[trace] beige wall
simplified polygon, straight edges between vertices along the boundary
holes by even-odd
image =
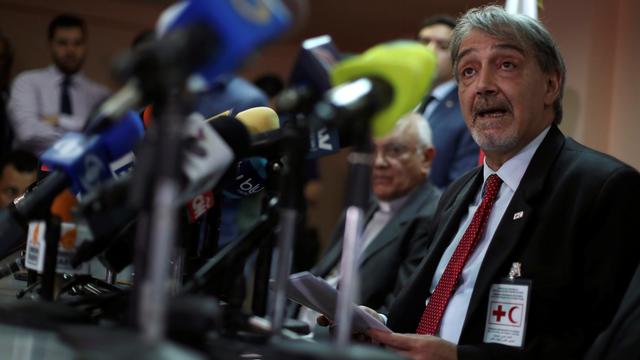
[[[617,25],[617,37],[613,40],[616,44],[615,58],[613,76],[612,107],[611,115],[612,119],[608,150],[609,153],[626,161],[640,170],[640,70],[638,66],[640,59],[640,22],[636,19],[640,11],[640,2],[635,0],[622,0],[618,10]]]
[[[543,20],[551,30],[559,45],[567,63],[568,70],[565,101],[566,116],[562,128],[566,133],[589,146],[613,155],[640,169],[640,146],[636,139],[640,132],[640,121],[636,121],[640,110],[640,73],[637,69],[637,64],[640,54],[640,26],[633,16],[640,14],[640,2],[633,0],[611,0],[607,1],[592,0],[546,1],[542,16]]]
[[[83,70],[92,78],[115,89],[117,83],[110,77],[110,65],[114,57],[128,48],[133,38],[143,29],[152,27],[163,6],[150,2],[106,0],[99,1],[95,0],[0,0],[0,30],[13,41],[16,55],[13,72],[15,74],[24,70],[50,65],[47,41],[47,27],[51,19],[56,15],[63,12],[70,12],[81,16],[86,20],[89,34],[88,45],[88,57]]]

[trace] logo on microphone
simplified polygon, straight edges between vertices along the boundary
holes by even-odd
[[[204,214],[206,213],[206,211],[213,207],[214,201],[213,193],[210,190],[193,198],[187,205],[187,211],[190,223],[193,223]]]
[[[318,148],[323,150],[330,151],[334,150],[333,145],[331,142],[331,137],[328,132],[328,130],[325,126],[318,131]]]
[[[85,191],[89,191],[98,185],[103,176],[102,175],[107,171],[105,167],[102,162],[96,155],[91,154],[86,156],[84,160],[84,171],[80,177],[79,180],[81,184]]]
[[[232,0],[230,3],[237,12],[241,16],[247,19],[252,22],[259,24],[263,24],[268,23],[271,19],[271,13],[264,0]]]
[[[259,192],[264,189],[264,185],[260,184],[255,182],[257,181],[251,178],[252,177],[248,177],[238,185],[238,192],[245,196],[249,196]],[[240,182],[245,176],[241,174],[235,179]]]

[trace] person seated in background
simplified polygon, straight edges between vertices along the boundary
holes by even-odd
[[[5,157],[1,167],[0,178],[0,210],[9,206],[15,198],[23,194],[29,186],[36,181],[38,168],[38,160],[35,156],[28,152],[20,150],[14,150]]]
[[[85,77],[81,72],[86,55],[87,30],[84,20],[72,15],[59,15],[52,20],[48,29],[49,50],[53,64],[45,68],[26,71],[17,76],[12,86],[8,108],[9,117],[15,134],[14,147],[29,151],[39,156],[68,131],[81,131],[94,107],[107,97],[109,92],[105,87]]]
[[[359,258],[359,274],[360,292],[358,296],[360,303],[382,311],[392,303],[395,293],[404,286],[426,253],[428,246],[427,239],[435,211],[441,192],[428,179],[429,168],[436,151],[432,144],[430,127],[419,114],[410,113],[398,121],[392,134],[373,141],[373,158],[371,184],[374,200],[365,215],[366,221],[362,236],[362,251]],[[331,247],[311,272],[326,279],[332,285],[337,286],[340,279],[340,263],[344,225],[344,220],[336,229]],[[298,318],[314,325],[317,313],[303,307]]]

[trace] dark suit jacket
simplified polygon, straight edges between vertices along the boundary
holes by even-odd
[[[587,148],[565,136],[553,125],[536,152],[495,233],[483,261],[473,292],[459,341],[458,354],[460,359],[485,359],[522,358],[541,359],[560,358],[564,359],[579,358],[597,335],[610,322],[637,264],[640,246],[635,228],[639,218],[640,190],[640,173],[615,159]],[[478,167],[451,185],[443,195],[438,209],[432,243],[429,253],[404,291],[400,293],[389,314],[389,325],[395,332],[414,333],[422,313],[434,272],[443,253],[453,238],[470,202],[483,182],[482,169]],[[522,263],[523,278],[533,280],[524,349],[483,343],[490,285],[507,276],[513,261]],[[524,216],[514,220],[513,215],[521,210]]]
[[[587,354],[585,360],[618,360],[637,359],[640,355],[640,266],[635,274],[618,310],[611,324],[607,327],[606,331],[599,335],[595,342]]]
[[[473,139],[464,121],[460,108],[457,85],[451,91],[436,107],[431,115],[427,119],[432,130],[433,143],[436,150],[436,155],[430,168],[429,180],[439,188],[444,188],[477,165],[479,156],[479,147]],[[422,107],[420,113],[425,112]]]
[[[427,181],[412,193],[410,197],[398,212],[372,241],[362,254],[359,270],[360,296],[356,302],[374,309],[388,309],[394,298],[394,291],[403,287],[428,250],[428,234],[432,224],[433,217],[441,192]],[[325,277],[338,262],[341,254],[344,222],[334,232],[334,240],[328,252],[310,272],[319,276]],[[373,206],[367,211],[367,219],[371,218],[377,207]]]

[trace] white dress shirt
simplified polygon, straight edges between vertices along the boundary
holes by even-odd
[[[482,262],[496,230],[534,154],[548,132],[550,127],[547,127],[517,154],[506,162],[495,172],[488,167],[485,160],[483,171],[484,181],[492,174],[496,173],[503,181],[496,201],[489,216],[484,233],[478,241],[477,245],[464,267],[460,276],[459,283],[446,308],[442,318],[438,336],[446,340],[457,344],[460,336],[473,290]],[[442,256],[434,274],[429,293],[433,293],[449,261],[481,202],[481,192],[484,187],[484,183],[469,206],[467,214],[462,218],[458,231],[453,240]]]
[[[53,64],[48,67],[24,72],[18,75],[13,83],[8,108],[9,117],[15,132],[15,146],[35,153],[39,155],[47,149],[67,131],[80,131],[85,124],[90,113],[97,104],[109,95],[107,88],[90,80],[80,73],[71,76],[70,95],[73,113],[72,115],[60,114],[60,95],[64,74],[57,69]],[[44,116],[58,116],[58,124],[54,126],[42,121]]]
[[[432,91],[430,95],[433,98],[426,107],[423,115],[427,119],[429,119],[431,115],[435,110],[438,105],[453,89],[457,85],[454,79],[450,80],[445,82],[435,87]]]

